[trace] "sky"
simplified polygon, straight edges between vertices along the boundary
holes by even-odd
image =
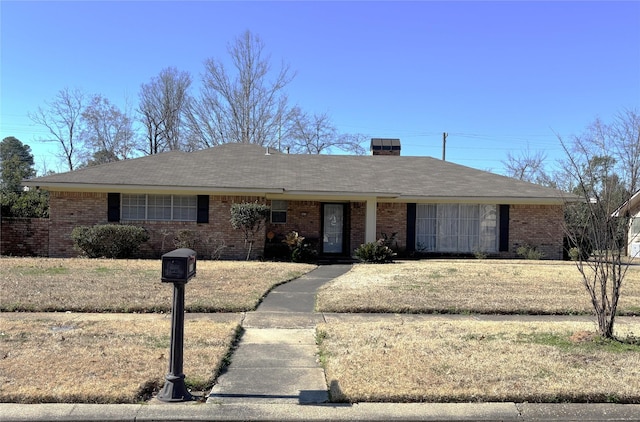
[[[57,145],[46,141],[48,132],[31,121],[27,114],[47,105],[62,88],[78,88],[89,94],[101,94],[120,107],[136,105],[140,86],[170,66],[191,73],[193,94],[197,93],[206,58],[228,61],[228,45],[247,29],[261,38],[275,70],[285,62],[297,73],[287,90],[290,101],[309,113],[328,113],[340,133],[362,133],[369,137],[400,138],[403,155],[443,157],[443,133],[447,132],[446,161],[503,174],[507,154],[545,153],[548,165],[565,156],[558,138],[565,140],[582,133],[597,118],[609,123],[624,109],[640,110],[640,1],[615,2],[497,1],[446,2],[290,1],[275,2],[165,1],[0,1],[0,138],[14,136],[31,147],[38,170],[65,171],[62,163],[56,156]]]

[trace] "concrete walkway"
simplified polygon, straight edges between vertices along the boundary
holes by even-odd
[[[350,265],[332,265],[319,267],[315,270],[293,281],[276,287],[266,296],[255,312],[247,313],[242,324],[244,332],[238,345],[231,358],[231,363],[225,372],[219,378],[207,400],[208,403],[264,403],[315,404],[328,402],[329,398],[324,371],[317,360],[317,348],[315,340],[315,325],[323,320],[323,315],[314,312],[316,291],[325,283],[350,270]]]

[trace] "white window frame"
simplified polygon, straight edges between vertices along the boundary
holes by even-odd
[[[286,224],[288,216],[288,201],[284,200],[271,200],[271,213],[270,220],[272,224]],[[277,216],[284,217],[283,220],[279,218],[274,219],[274,215]]]
[[[498,206],[491,204],[457,204],[417,204],[416,215],[416,250],[423,252],[464,253],[483,252],[494,253],[498,251],[499,232]]]
[[[123,194],[121,196],[121,208],[120,213],[122,221],[174,221],[197,222],[197,195],[191,195],[131,194]]]
[[[629,240],[629,244],[635,242],[640,243],[640,214],[633,216],[630,219]]]

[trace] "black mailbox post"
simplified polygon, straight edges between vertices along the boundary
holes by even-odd
[[[156,397],[161,401],[170,402],[192,401],[194,397],[187,391],[184,381],[185,376],[183,372],[184,315],[184,302],[185,284],[196,275],[196,252],[186,248],[180,248],[162,255],[162,282],[170,282],[174,284],[172,316],[172,325],[169,369],[164,386]]]

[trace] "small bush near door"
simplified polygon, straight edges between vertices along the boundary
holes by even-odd
[[[386,244],[385,238],[374,242],[365,243],[355,250],[355,255],[360,261],[368,263],[383,263],[392,262],[393,258],[396,254]]]

